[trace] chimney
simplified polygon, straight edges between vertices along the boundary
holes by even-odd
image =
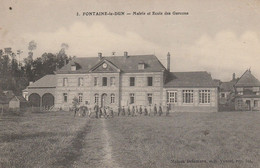
[[[99,60],[103,59],[102,58],[102,53],[98,53]]]
[[[235,73],[233,73],[233,78],[231,79],[235,80],[236,76],[235,78]]]
[[[128,55],[128,52],[125,51],[124,53],[124,57],[126,57],[127,59]]]
[[[167,58],[167,69],[170,73],[170,53],[168,51]]]

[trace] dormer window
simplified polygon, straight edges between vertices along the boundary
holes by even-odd
[[[138,70],[142,70],[145,69],[145,63],[142,61],[138,63]]]
[[[71,71],[76,71],[76,65],[71,65]]]

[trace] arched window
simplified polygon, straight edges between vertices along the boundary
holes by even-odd
[[[99,100],[99,95],[97,94],[96,93],[94,97],[96,98],[94,100],[95,104],[98,104]]]
[[[115,94],[111,94],[111,104],[114,104],[115,102]]]

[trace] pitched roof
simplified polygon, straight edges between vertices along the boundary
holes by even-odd
[[[168,88],[171,87],[216,87],[218,86],[216,82],[213,81],[211,75],[205,71],[196,71],[192,72],[170,72],[168,76],[169,80],[165,83],[164,87]]]
[[[242,76],[240,78],[235,85],[237,87],[260,87],[260,81],[252,75],[250,70],[246,70]]]
[[[102,57],[102,59],[101,60],[97,57],[87,57],[75,58],[66,65],[57,71],[56,73],[84,73],[88,72],[91,68],[100,62],[100,61],[106,60],[110,62],[117,67],[123,72],[127,73],[128,72],[159,72],[165,70],[165,68],[157,58],[155,55],[136,55],[134,56],[114,56]],[[140,62],[144,62],[146,68],[141,70],[138,70],[138,63]],[[71,65],[73,64],[76,63],[77,67],[77,71],[71,71]]]
[[[15,100],[19,100],[21,102],[27,102],[27,101],[24,97],[20,96],[14,96],[11,100],[11,101],[17,99]]]
[[[50,75],[46,75],[38,80],[31,84],[27,87],[28,89],[33,88],[52,88],[56,87],[56,75],[52,74]]]
[[[220,91],[225,92],[235,91],[234,90],[234,86],[237,82],[239,79],[239,78],[235,79],[230,80],[232,81],[226,82],[222,82],[220,85]]]

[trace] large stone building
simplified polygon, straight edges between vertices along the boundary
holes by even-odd
[[[163,66],[156,56],[152,55],[140,55],[130,56],[126,51],[123,56],[104,56],[100,53],[95,57],[75,58],[63,67],[56,71],[54,75],[47,75],[35,82],[29,85],[25,91],[24,94],[34,106],[43,107],[55,106],[57,108],[67,109],[72,106],[73,97],[77,97],[81,105],[92,105],[97,104],[100,106],[109,106],[116,109],[123,106],[129,106],[138,105],[147,106],[162,105],[164,108],[169,102],[172,111],[198,111],[213,112],[218,111],[218,88],[216,84],[212,79],[210,74],[204,71],[198,72],[170,72],[170,54],[167,55],[167,69]]]

